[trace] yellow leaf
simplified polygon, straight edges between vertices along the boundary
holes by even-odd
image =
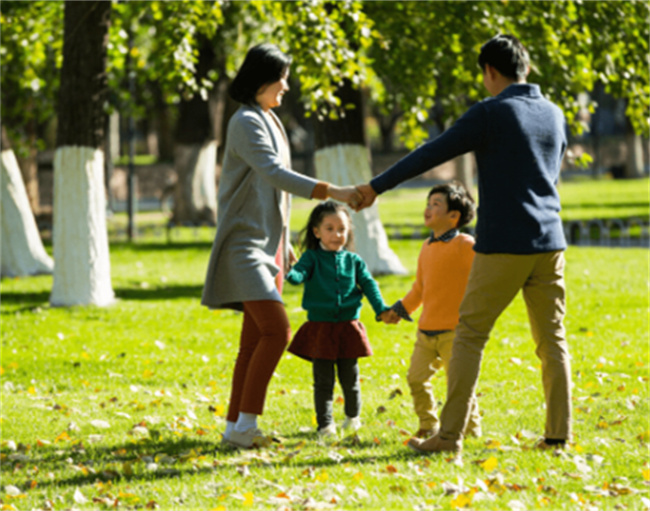
[[[320,482],[324,482],[328,480],[329,476],[327,472],[325,471],[323,471],[316,476],[316,480]]]
[[[56,437],[55,442],[55,443],[61,441],[69,441],[70,439],[70,437],[66,431],[65,431]]]
[[[28,389],[28,393],[32,394],[32,395],[36,394],[36,390],[34,386],[30,386]]]
[[[211,509],[210,511],[226,511],[226,507],[222,505],[220,505],[216,507]]]
[[[487,443],[486,448],[489,449],[497,449],[501,446],[501,442],[500,442],[497,440],[491,440]]]
[[[360,472],[358,472],[353,475],[353,479],[356,481],[359,481],[363,479],[364,477],[362,473]]]
[[[481,462],[481,466],[484,470],[488,471],[491,471],[495,469],[498,465],[498,460],[494,457],[490,457],[482,463]]]
[[[646,469],[642,470],[643,477],[645,481],[650,481],[650,469]]]
[[[13,369],[17,369],[19,367],[17,363],[15,362],[11,362],[9,365],[10,368]]]
[[[2,366],[0,366],[0,375],[3,375],[5,371],[4,370]]]
[[[143,377],[145,378],[149,378],[149,377],[153,376],[154,373],[151,370],[147,369],[143,372]]]
[[[467,507],[471,504],[472,500],[471,495],[464,494],[460,494],[450,502],[451,507],[454,509]]]
[[[87,352],[82,352],[81,357],[85,359],[89,359],[90,357]]]
[[[254,502],[254,496],[252,492],[248,492],[244,494],[244,498],[243,505],[246,506],[252,506]]]
[[[13,505],[9,504],[3,504],[1,508],[0,509],[3,511],[16,511],[16,509]]]

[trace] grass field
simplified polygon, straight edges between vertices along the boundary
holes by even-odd
[[[474,509],[478,510],[585,509],[637,510],[650,508],[648,309],[648,250],[638,249],[570,248],[567,253],[568,312],[566,326],[573,360],[575,435],[571,448],[558,455],[529,449],[542,432],[544,412],[539,365],[528,330],[524,304],[519,296],[497,323],[487,347],[478,391],[485,437],[466,441],[462,459],[417,456],[402,445],[417,427],[405,378],[415,327],[404,323],[389,327],[373,322],[369,305],[364,306],[363,317],[376,355],[361,361],[364,426],[357,437],[332,444],[317,443],[309,364],[287,354],[283,358],[272,381],[261,427],[275,432],[282,442],[261,451],[231,452],[220,447],[232,367],[237,349],[241,315],[227,311],[210,312],[198,304],[211,243],[158,242],[111,246],[112,282],[119,301],[112,307],[49,308],[50,276],[1,281],[2,396],[1,509],[171,509],[204,510],[253,509],[309,510],[316,509]],[[386,302],[391,303],[406,294],[413,276],[387,276],[379,279]],[[289,287],[284,293],[294,332],[306,318],[300,307],[300,288]],[[400,240],[391,245],[412,273],[421,242]],[[442,372],[434,378],[435,393],[444,400],[445,378]],[[340,399],[335,408],[338,420],[344,419]]]

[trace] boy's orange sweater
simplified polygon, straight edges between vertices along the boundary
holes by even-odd
[[[439,241],[431,243],[425,241],[419,254],[416,279],[410,291],[402,300],[403,305],[410,315],[422,304],[423,308],[418,323],[418,329],[431,331],[438,330],[453,330],[459,321],[459,307],[464,294],[474,256],[473,248],[475,241],[473,237],[461,233],[448,242]]]

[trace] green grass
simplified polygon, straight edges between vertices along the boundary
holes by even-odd
[[[211,243],[178,241],[169,246],[162,242],[111,246],[112,283],[119,300],[113,307],[51,308],[47,305],[52,279],[46,276],[2,281],[2,384],[1,441],[2,509],[185,509],[316,509],[327,504],[336,509],[449,509],[466,505],[472,509],[639,509],[647,507],[649,470],[648,251],[639,249],[570,248],[567,252],[568,315],[565,323],[573,361],[575,429],[574,445],[560,456],[528,449],[542,433],[544,415],[539,366],[529,334],[523,302],[519,296],[498,321],[486,350],[478,391],[485,438],[466,440],[462,462],[451,462],[446,456],[418,457],[402,444],[417,427],[405,377],[414,338],[414,325],[384,326],[373,321],[369,305],[362,312],[376,355],[361,361],[364,426],[357,441],[321,446],[315,436],[309,364],[287,354],[282,358],[270,387],[261,427],[276,431],[283,442],[267,450],[235,453],[219,448],[231,373],[237,349],[241,315],[227,311],[211,312],[198,305]],[[386,302],[401,298],[410,287],[412,276],[392,276],[379,279]],[[289,287],[284,293],[294,332],[306,318],[300,304],[300,288]],[[399,241],[391,245],[412,273],[420,241]],[[435,394],[444,399],[445,375],[434,376]],[[334,409],[339,421],[344,416],[340,402]]]

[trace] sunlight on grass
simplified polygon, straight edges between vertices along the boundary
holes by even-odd
[[[523,302],[518,296],[496,325],[487,346],[478,391],[485,437],[467,440],[461,463],[442,456],[418,457],[402,445],[417,426],[405,377],[415,335],[412,323],[388,327],[375,322],[368,304],[361,311],[375,354],[361,362],[364,426],[357,437],[331,444],[318,444],[314,429],[310,364],[286,353],[272,381],[261,427],[274,432],[281,442],[264,451],[232,452],[220,447],[233,363],[237,351],[241,314],[229,311],[207,311],[199,303],[211,242],[180,241],[176,243],[115,244],[111,247],[112,281],[119,303],[109,308],[85,307],[49,308],[48,301],[52,277],[2,280],[2,365],[1,460],[3,509],[191,509],[455,509],[640,509],[648,487],[649,472],[648,251],[639,249],[570,248],[567,252],[567,335],[573,360],[575,432],[573,447],[559,456],[529,450],[543,432],[544,414],[539,361],[535,356]],[[386,302],[393,303],[409,290],[413,276],[385,276],[379,279]],[[289,286],[284,295],[294,332],[305,321],[300,288]],[[401,241],[390,244],[413,273],[421,241]],[[437,398],[445,399],[445,374],[439,372],[432,381]],[[337,399],[335,419],[343,420],[343,405]]]

